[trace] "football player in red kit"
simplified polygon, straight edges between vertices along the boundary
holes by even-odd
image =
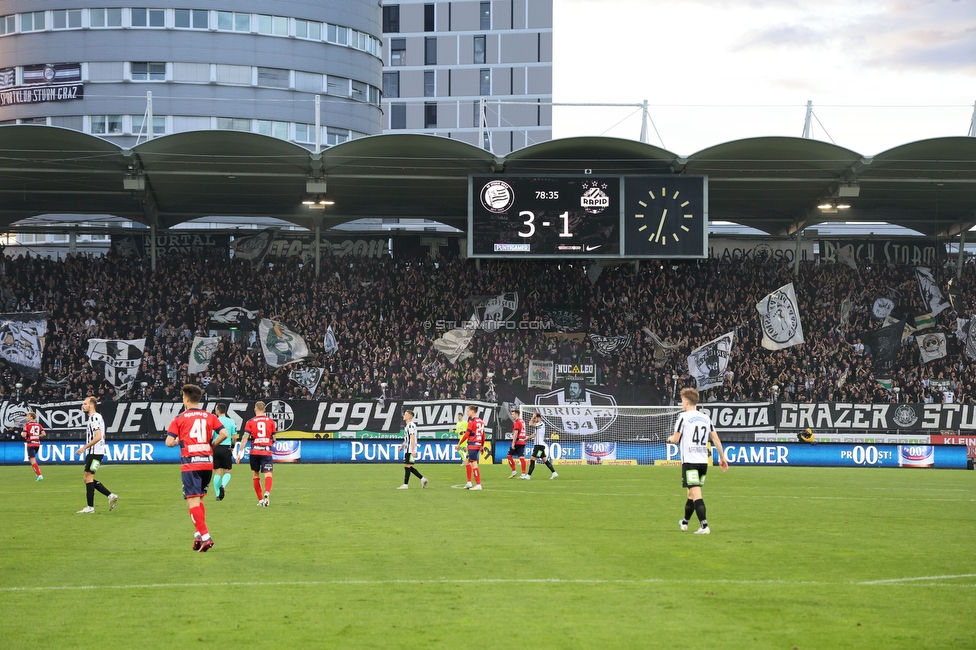
[[[252,470],[254,490],[258,498],[258,506],[268,507],[272,488],[273,474],[273,445],[275,441],[276,427],[275,421],[265,414],[266,406],[263,401],[257,401],[254,406],[255,416],[245,424],[240,445],[240,454],[238,461],[242,458],[245,446],[249,438],[253,439],[250,454],[250,465]],[[261,479],[258,474],[263,474],[264,480],[264,490],[262,495]]]
[[[466,489],[477,490],[482,490],[479,460],[485,438],[483,420],[477,416],[477,408],[470,405],[467,409],[468,419],[468,428],[459,441],[459,446],[466,442],[469,463],[466,467],[467,479]],[[471,483],[473,476],[475,484]]]
[[[227,431],[216,415],[198,408],[203,392],[199,386],[187,384],[181,389],[185,410],[174,419],[167,430],[165,444],[169,447],[181,446],[181,465],[183,492],[195,530],[193,551],[207,552],[214,544],[206,526],[204,501],[213,473],[213,445],[220,444],[227,436]],[[211,432],[217,433],[217,437],[212,440]]]
[[[26,450],[27,456],[36,476],[35,481],[43,481],[43,476],[38,465],[36,457],[40,446],[40,439],[47,436],[42,427],[43,426],[36,422],[36,413],[32,411],[26,414],[27,421],[24,425],[23,429],[22,436],[26,441]]]
[[[519,459],[521,466],[521,475],[526,476],[526,462],[524,454],[526,443],[526,437],[525,424],[521,417],[517,408],[512,408],[511,413],[513,424],[511,437],[512,441],[507,457],[512,472],[509,478],[515,478],[518,474],[515,465],[515,457]]]

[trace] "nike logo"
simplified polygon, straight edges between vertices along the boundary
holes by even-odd
[[[585,248],[586,252],[589,252],[597,249],[601,247],[603,245],[599,245],[591,246],[587,245]]]

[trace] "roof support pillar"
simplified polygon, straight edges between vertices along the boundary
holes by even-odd
[[[961,281],[964,259],[964,249],[966,241],[966,235],[967,231],[963,230],[960,234],[956,274],[956,279],[957,285]]]
[[[320,274],[321,244],[321,221],[317,219],[314,228],[314,243],[315,277],[318,278]]]
[[[803,228],[797,231],[796,242],[796,246],[794,262],[794,266],[793,273],[794,277],[798,277],[799,273],[802,238]]]
[[[150,253],[151,271],[155,272],[157,264],[156,243],[156,226],[153,222],[150,226]]]
[[[69,253],[73,256],[77,253],[77,232],[73,230],[69,234]]]

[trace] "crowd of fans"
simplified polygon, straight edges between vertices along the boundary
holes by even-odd
[[[900,294],[901,307],[911,314],[925,313],[912,267],[875,265],[851,269],[843,265],[803,263],[797,278],[786,264],[712,260],[611,265],[592,283],[584,263],[547,261],[402,260],[330,257],[323,260],[318,278],[312,266],[293,259],[272,261],[254,270],[248,263],[224,259],[163,257],[152,272],[148,261],[111,254],[96,257],[79,255],[60,261],[27,256],[0,257],[0,312],[48,311],[48,330],[39,380],[31,381],[0,361],[0,392],[32,402],[73,400],[92,394],[103,400],[117,400],[116,390],[87,362],[88,338],[147,339],[140,371],[127,399],[178,400],[183,382],[200,383],[211,397],[319,399],[377,398],[386,382],[386,397],[486,399],[492,389],[524,391],[529,359],[596,364],[598,384],[611,391],[640,386],[666,404],[683,385],[694,385],[685,362],[689,351],[728,331],[736,331],[735,342],[723,386],[707,391],[704,398],[714,401],[836,401],[859,402],[975,400],[973,361],[962,352],[954,334],[957,316],[968,319],[974,308],[974,265],[964,267],[961,302],[939,315],[936,329],[949,335],[949,355],[923,365],[911,339],[902,347],[891,378],[899,393],[881,388],[859,336],[882,325],[870,309],[876,297]],[[188,355],[193,337],[210,335],[212,312],[234,304],[287,324],[306,339],[311,353],[305,364],[326,369],[315,395],[288,379],[289,368],[269,368],[252,331],[225,332],[205,373],[188,375]],[[453,365],[432,348],[433,341],[473,313],[468,297],[498,294],[518,290],[520,297],[515,329],[477,335],[470,344],[471,356]],[[806,343],[780,352],[763,349],[756,303],[771,290],[794,280]],[[586,338],[552,334],[550,310],[568,310],[581,316],[582,331],[607,336],[632,334],[630,347],[603,357]],[[655,346],[642,331],[644,327],[678,347],[667,359],[655,359]],[[322,338],[332,325],[340,350],[327,356]],[[943,291],[953,268],[939,268]],[[845,323],[840,317],[845,303],[851,308]]]

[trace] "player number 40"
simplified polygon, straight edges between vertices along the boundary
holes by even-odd
[[[519,217],[524,219],[523,224],[527,229],[526,233],[520,230],[518,233],[520,237],[529,238],[535,234],[536,230],[535,221],[536,215],[531,211],[525,210],[519,212]],[[569,212],[567,211],[557,216],[562,220],[562,229],[559,233],[559,237],[564,238],[570,238],[574,236],[569,230]],[[547,221],[542,224],[547,227]]]

